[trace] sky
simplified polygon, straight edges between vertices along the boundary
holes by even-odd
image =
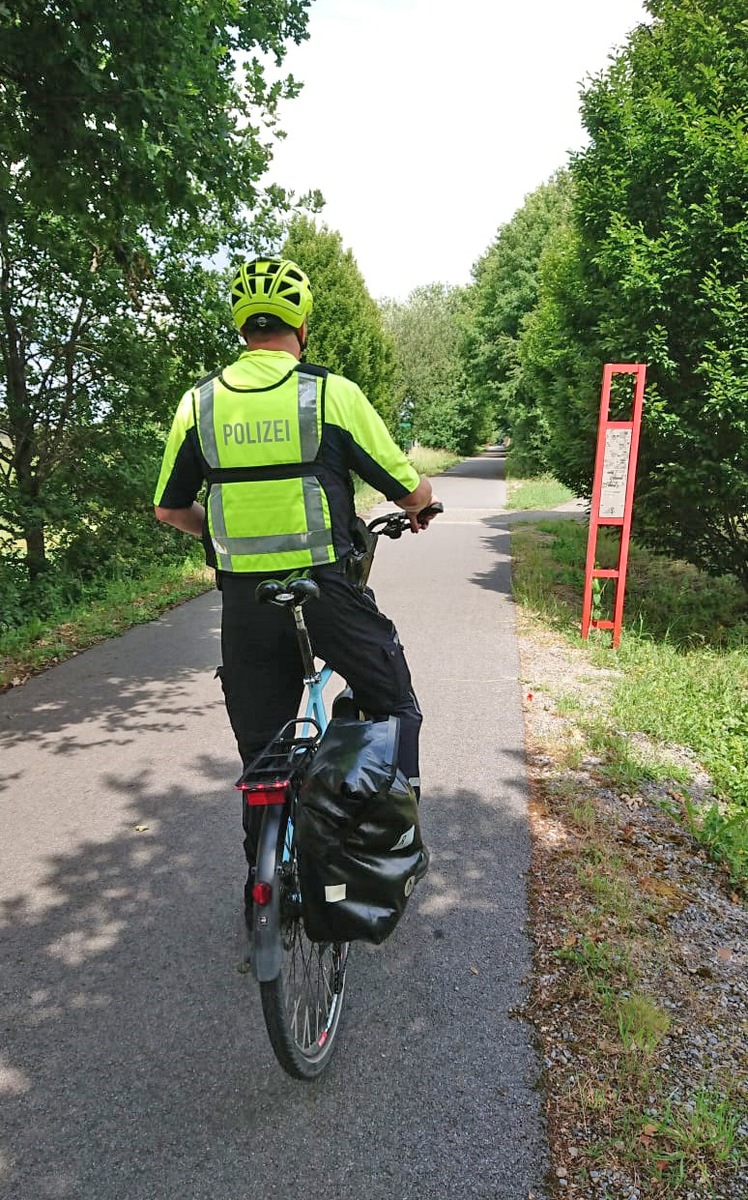
[[[641,0],[392,0],[314,0],[309,11],[309,40],[289,49],[282,69],[305,83],[299,98],[281,105],[281,125],[288,137],[276,145],[270,178],[299,194],[318,187],[327,201],[320,219],[341,234],[344,246],[352,251],[372,296],[405,299],[413,288],[433,282],[469,284],[473,267],[528,195],[568,161],[569,152],[584,147],[586,136],[578,113],[581,83],[605,68],[611,51],[625,43],[628,32],[646,16]]]

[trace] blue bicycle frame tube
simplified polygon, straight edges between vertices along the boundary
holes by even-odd
[[[323,698],[323,691],[333,674],[332,667],[323,667],[313,680],[306,680],[307,694],[307,702],[304,720],[312,718],[316,721],[323,734],[328,724],[328,719]],[[284,843],[283,860],[289,861],[293,827],[292,821],[289,819]],[[302,736],[310,736],[311,726],[307,723],[302,726]]]
[[[313,718],[317,722],[322,733],[326,730],[328,719],[323,700],[323,691],[333,674],[332,668],[324,666],[314,682],[307,681],[308,694],[305,718]],[[303,730],[303,735],[308,735],[309,725],[304,725]]]

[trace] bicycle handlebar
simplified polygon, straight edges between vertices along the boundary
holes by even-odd
[[[374,519],[367,525],[368,531],[378,536],[382,535],[394,539],[401,537],[403,532],[410,528],[410,517],[405,511],[401,510]],[[444,511],[443,504],[437,500],[418,512],[419,524],[422,518],[428,520]]]

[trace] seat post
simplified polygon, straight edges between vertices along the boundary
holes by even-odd
[[[296,604],[292,607],[297,636],[304,672],[304,684],[317,684],[320,679],[320,672],[316,671],[310,637],[304,618],[301,604]]]

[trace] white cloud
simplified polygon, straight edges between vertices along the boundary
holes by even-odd
[[[352,250],[372,294],[405,297],[414,286],[434,281],[468,283],[472,266],[529,193],[566,162],[569,152],[585,144],[579,113],[579,84],[605,67],[610,52],[646,14],[640,0],[529,0],[512,4],[482,0],[315,0],[310,10],[309,41],[290,49],[283,67],[305,83],[300,97],[282,107],[282,123],[288,135],[275,151],[272,178],[298,192],[319,187],[327,202],[322,218]]]

